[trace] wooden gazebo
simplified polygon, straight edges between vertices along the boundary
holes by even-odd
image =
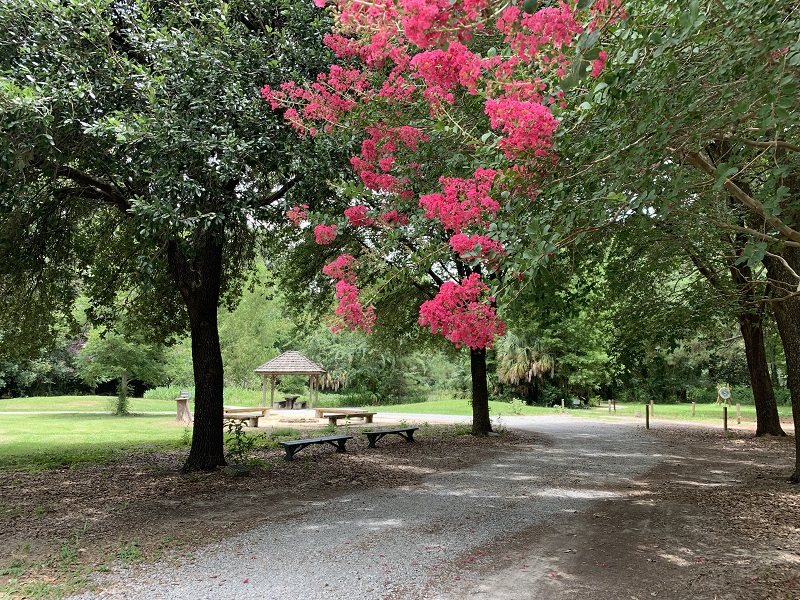
[[[320,376],[326,373],[324,369],[313,362],[301,353],[296,351],[288,351],[255,369],[255,373],[262,376],[262,401],[261,406],[266,406],[267,377],[270,379],[270,406],[274,406],[274,395],[276,384],[277,376],[302,375],[309,375],[309,403],[312,408],[315,403],[315,395],[318,404],[319,384]]]

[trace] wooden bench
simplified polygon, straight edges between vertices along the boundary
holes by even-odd
[[[315,418],[323,418],[327,413],[336,414],[345,414],[362,413],[367,412],[363,409],[357,408],[327,408],[315,408]]]
[[[346,453],[345,444],[348,439],[352,439],[352,435],[336,435],[314,438],[309,438],[278,442],[286,450],[286,461],[292,461],[295,454],[307,446],[314,444],[330,444],[335,447],[337,453]]]
[[[266,417],[270,409],[266,407],[223,407],[223,419],[228,421],[233,420],[247,421],[248,426],[253,427],[258,427],[258,420],[262,417]]]
[[[328,419],[330,425],[337,425],[338,419],[363,418],[366,423],[372,423],[375,413],[363,411],[358,413],[354,412],[342,413],[326,414],[326,418]]]
[[[386,435],[391,434],[397,434],[404,438],[409,442],[414,442],[413,435],[416,430],[418,430],[418,427],[407,427],[403,428],[388,429],[376,431],[362,431],[367,437],[369,441],[368,447],[372,448],[376,447],[376,442]]]
[[[354,409],[320,408],[314,410],[316,418],[328,418],[330,425],[337,425],[337,420],[344,418],[363,418],[366,423],[373,423],[373,418],[376,413],[367,411],[360,409]]]

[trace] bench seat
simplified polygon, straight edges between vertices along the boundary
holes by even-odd
[[[364,435],[366,435],[369,441],[368,447],[372,448],[376,448],[376,442],[386,435],[393,434],[397,434],[404,438],[409,442],[414,442],[413,435],[416,430],[418,430],[418,427],[407,427],[403,428],[388,429],[373,431],[363,431]]]
[[[328,420],[330,425],[337,425],[338,419],[363,418],[366,423],[372,423],[375,413],[363,411],[361,412],[335,413],[325,415]]]
[[[337,453],[341,453],[346,452],[345,444],[347,440],[352,439],[353,435],[336,435],[313,438],[308,438],[295,440],[283,441],[278,443],[286,450],[286,461],[292,461],[295,454],[307,446],[314,444],[330,444],[335,447]]]
[[[257,427],[259,418],[267,416],[270,409],[267,407],[223,407],[223,420],[234,420],[247,421],[249,427]]]

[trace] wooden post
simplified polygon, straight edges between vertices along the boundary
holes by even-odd
[[[645,407],[645,411],[646,427],[649,431],[650,425],[650,406],[646,404]]]
[[[188,397],[180,397],[176,399],[177,409],[176,421],[184,423],[188,425],[193,421],[193,417],[188,405]]]
[[[262,376],[262,400],[260,406],[262,407],[266,407],[266,388],[267,390],[266,376]]]
[[[737,424],[741,424],[741,407],[740,403],[738,403],[736,404]]]
[[[610,413],[612,409],[611,408],[612,402],[610,398],[608,401],[608,410]]]
[[[727,432],[728,430],[728,415],[727,406],[723,406],[723,421],[724,431]]]
[[[691,416],[693,417],[695,416],[696,402],[692,402],[691,405]]]
[[[270,408],[274,407],[274,395],[276,383],[276,378],[275,374],[270,376],[271,381],[271,385],[270,404]]]
[[[650,404],[650,411],[653,416],[654,414],[654,400],[651,399]]]
[[[561,402],[561,412],[564,413],[565,409],[565,401],[562,397]]]
[[[614,397],[613,402],[613,409],[615,413],[616,410],[616,400]]]

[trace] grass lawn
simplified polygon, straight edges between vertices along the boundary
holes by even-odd
[[[371,406],[366,408],[380,412],[416,414],[454,415],[472,416],[472,409],[470,401],[466,399],[444,399],[418,403],[382,406]],[[547,414],[554,414],[557,409],[544,407],[522,406],[519,413],[515,413],[509,403],[497,401],[489,401],[489,408],[491,417],[502,416],[510,416],[516,414],[528,415]]]
[[[696,404],[694,417],[693,418],[691,404],[655,404],[651,417],[657,419],[721,422],[723,417],[723,407],[713,402],[711,403]],[[607,407],[591,410],[577,410],[572,413],[581,416],[602,416],[611,417],[618,416],[633,417],[638,410],[643,418],[645,411],[645,404],[627,404],[625,405],[617,405],[616,411],[608,412]],[[755,422],[756,418],[755,406],[751,405],[741,405],[741,412],[742,420]],[[790,405],[778,407],[779,417],[791,417],[792,413]],[[736,421],[736,404],[728,407],[728,415],[729,423]]]
[[[175,448],[186,444],[189,439],[190,430],[175,422],[174,417],[150,415],[132,415],[124,417],[109,415],[75,413],[71,414],[7,415],[0,416],[0,469],[17,468],[45,468],[67,463],[104,461],[116,451],[137,449]]]
[[[54,396],[52,397],[36,397],[4,399],[0,400],[0,412],[10,411],[29,412],[46,412],[57,411],[80,412],[113,412],[116,401],[116,396]],[[158,400],[138,398],[129,398],[129,411],[134,413],[139,412],[176,412],[176,404],[174,400]]]

